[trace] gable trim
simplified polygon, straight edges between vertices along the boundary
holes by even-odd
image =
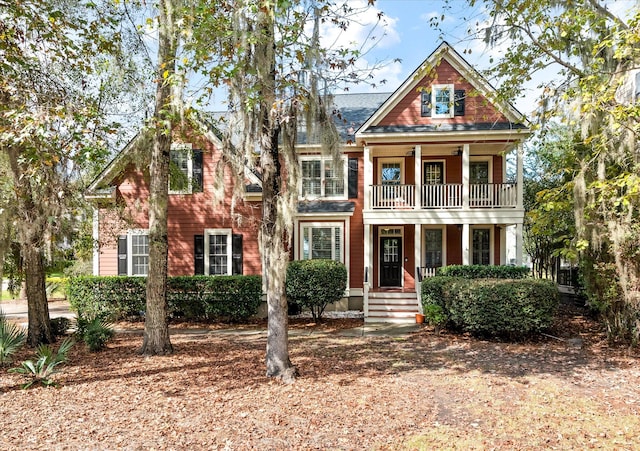
[[[416,88],[418,84],[430,69],[436,67],[443,58],[464,76],[466,80],[499,109],[511,123],[521,123],[525,121],[524,116],[509,103],[495,99],[496,89],[488,83],[481,74],[464,60],[445,40],[435,51],[424,60],[422,64],[418,67],[374,114],[355,132],[357,141],[368,128],[382,120],[404,97],[407,93]]]

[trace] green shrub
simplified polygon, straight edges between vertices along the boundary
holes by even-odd
[[[331,260],[302,260],[289,262],[286,277],[286,291],[288,300],[296,303],[304,308],[309,308],[315,321],[319,321],[327,305],[342,298],[346,289],[347,271],[344,264]]]
[[[180,276],[167,278],[167,293],[168,313],[170,317],[188,320],[223,319],[234,321],[243,321],[256,314],[262,298],[260,276]],[[142,318],[146,307],[146,277],[106,277],[86,276],[71,279],[69,285],[69,301],[73,309],[79,314],[88,318],[100,317],[114,320]]]
[[[18,325],[8,322],[4,314],[0,309],[0,367],[11,361],[11,356],[17,352],[24,343],[26,335],[23,329]]]
[[[66,297],[66,294],[68,282],[68,278],[64,277],[59,277],[46,277],[45,284],[45,290],[48,297],[52,297],[55,295],[59,296]]]
[[[427,323],[435,328],[436,333],[438,333],[441,327],[444,327],[448,321],[448,317],[443,307],[439,305],[435,304],[425,304],[423,308],[425,319]]]
[[[60,337],[66,335],[67,331],[71,325],[71,319],[64,317],[57,317],[50,320],[51,329],[53,336]]]
[[[440,305],[441,307],[445,307],[445,293],[448,288],[456,279],[456,278],[448,276],[433,276],[435,277],[424,278],[421,284],[422,301],[423,305],[431,304]]]
[[[523,338],[548,328],[552,323],[559,301],[559,292],[552,282],[536,279],[520,279],[516,280],[502,279],[468,279],[452,277],[435,277],[422,281],[422,300],[424,310],[430,305],[436,305],[442,308],[452,327],[481,336],[491,336],[514,339]]]
[[[490,278],[501,279],[522,279],[527,277],[531,274],[529,268],[522,266],[490,265],[452,265],[438,268],[436,274],[440,276],[462,277],[468,279]]]
[[[86,345],[90,352],[97,352],[104,349],[108,341],[113,337],[114,333],[113,328],[106,318],[99,316],[90,319],[79,316],[76,321],[77,327],[76,334]]]
[[[20,367],[10,369],[9,372],[22,374],[29,377],[30,381],[22,385],[22,389],[27,389],[35,383],[40,383],[46,386],[56,386],[55,382],[52,380],[52,376],[59,371],[58,366],[67,361],[67,354],[75,342],[70,339],[66,339],[61,344],[56,354],[49,345],[40,345],[36,350],[37,361],[29,360],[23,362]]]
[[[127,277],[109,276],[105,277],[93,276],[82,276],[84,277],[70,278],[68,286],[68,299],[71,306],[78,314],[86,318],[103,317],[108,317],[114,320],[123,319],[140,318],[145,309],[146,289],[146,278],[140,277]]]

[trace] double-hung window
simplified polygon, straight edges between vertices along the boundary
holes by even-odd
[[[432,89],[432,117],[437,118],[448,118],[453,117],[454,91],[453,85],[434,85]]]
[[[331,157],[302,157],[300,162],[301,166],[301,197],[314,198],[324,197],[325,198],[347,198],[345,176],[347,167],[345,158],[341,158],[337,165]]]
[[[202,150],[193,150],[191,144],[175,144],[171,146],[170,161],[169,188],[169,194],[189,194],[202,191]]]
[[[206,229],[204,238],[205,242],[204,264],[205,268],[205,274],[212,275],[232,275],[232,233],[231,229]]]
[[[301,259],[329,259],[344,263],[344,223],[315,223],[302,225],[301,230],[302,235],[301,244]]]
[[[453,84],[435,84],[430,87],[430,90],[424,89],[421,93],[421,116],[439,119],[465,115],[465,90],[460,89],[456,90]]]
[[[118,275],[140,276],[144,276],[148,275],[149,265],[149,239],[147,230],[128,230],[127,235],[123,235],[118,238]]]

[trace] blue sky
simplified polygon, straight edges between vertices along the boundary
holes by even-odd
[[[401,62],[388,65],[378,73],[378,78],[387,79],[387,84],[376,89],[382,92],[389,92],[395,90],[424,60],[444,39],[455,48],[472,66],[481,71],[489,67],[490,56],[497,58],[501,55],[501,48],[487,48],[481,39],[472,39],[467,31],[482,23],[487,19],[482,5],[478,5],[471,9],[465,0],[376,0],[374,8],[363,14],[359,24],[353,21],[346,38],[357,42],[367,36],[366,28],[376,21],[378,11],[383,11],[386,24],[384,36],[381,31],[375,34],[379,39],[378,43],[365,57],[369,63],[379,60],[392,60],[397,57]],[[533,80],[522,86],[522,98],[514,100],[514,106],[527,116],[536,108],[539,91],[537,87],[540,83],[555,77],[555,70],[550,68],[536,75]],[[623,16],[633,7],[637,7],[637,0],[604,0],[605,5],[616,14]],[[445,20],[441,23],[442,35],[429,24],[433,17],[441,18],[443,14]],[[366,0],[347,0],[353,6],[366,5]],[[350,88],[350,92],[366,92],[364,85]],[[496,85],[496,81],[489,79],[490,84]]]
[[[399,62],[391,62],[377,73],[377,81],[384,79],[387,84],[377,86],[376,90],[383,92],[390,92],[396,89],[440,44],[444,40],[450,44],[473,66],[480,70],[488,68],[489,55],[498,56],[500,49],[488,49],[480,39],[471,39],[468,30],[485,19],[482,7],[477,5],[472,10],[464,0],[451,0],[447,2],[440,0],[377,0],[373,9],[363,14],[360,20],[354,20],[342,39],[362,43],[372,24],[376,22],[378,10],[384,13],[384,26],[376,29],[373,34],[376,43],[364,57],[368,64],[399,59]],[[532,110],[537,94],[533,84],[523,90],[524,98],[515,102],[515,106],[526,114]],[[350,92],[366,92],[372,89],[362,85],[349,87]],[[348,0],[353,6],[366,4],[366,0]],[[431,22],[436,17],[440,23],[441,31],[432,26]]]

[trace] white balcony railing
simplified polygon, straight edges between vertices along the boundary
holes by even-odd
[[[462,184],[430,184],[430,185],[421,185],[421,208],[458,208],[462,207]]]
[[[374,185],[372,188],[372,195],[371,200],[372,204],[372,208],[379,209],[400,209],[413,208],[415,205],[415,190],[414,185]]]
[[[471,184],[469,187],[469,206],[473,208],[493,208],[516,207],[517,203],[516,183],[504,183],[502,184]]]
[[[422,185],[418,193],[420,197],[418,204],[416,204],[414,185],[371,185],[371,209],[413,209],[418,205],[422,209],[454,209],[463,208],[463,184],[435,184],[433,185]],[[515,208],[517,204],[517,185],[513,183],[503,183],[499,184],[469,184],[469,208]]]

